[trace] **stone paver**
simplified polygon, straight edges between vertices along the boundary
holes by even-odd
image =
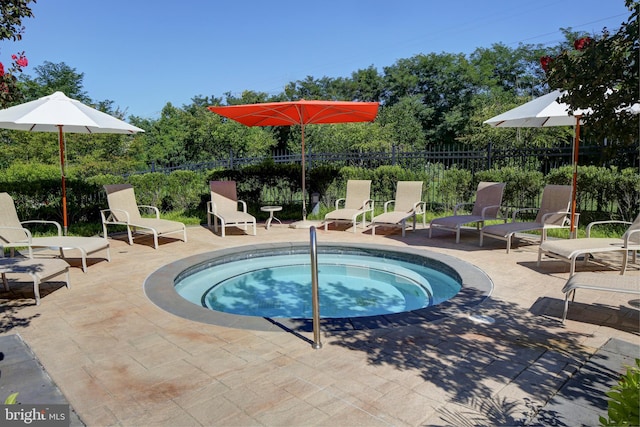
[[[597,415],[604,415],[601,404],[570,392],[577,377],[591,380],[593,394],[599,397],[629,358],[625,343],[640,345],[638,310],[629,304],[629,295],[579,292],[565,325],[560,324],[564,300],[560,290],[568,277],[567,264],[545,260],[537,267],[537,245],[516,245],[507,256],[503,242],[489,241],[479,249],[477,234],[463,231],[460,245],[452,234],[437,232],[431,240],[422,228],[402,238],[399,233],[378,234],[318,229],[318,242],[368,243],[393,246],[408,246],[458,257],[483,269],[495,284],[491,298],[472,310],[432,322],[365,330],[323,332],[323,349],[313,350],[309,344],[313,334],[283,330],[257,331],[197,323],[165,312],[146,299],[142,285],[146,277],[160,267],[183,257],[231,247],[273,242],[308,242],[310,232],[276,224],[268,230],[258,226],[258,237],[231,232],[223,239],[204,227],[189,227],[189,243],[163,238],[155,251],[150,241],[140,240],[131,247],[120,236],[110,239],[112,262],[91,262],[85,274],[72,259],[71,290],[56,282],[41,285],[42,305],[34,306],[29,283],[11,284],[12,291],[0,293],[3,310],[0,338],[19,333],[85,425],[160,426],[256,425],[391,426],[542,423],[553,418],[557,425],[574,425],[573,417],[587,424],[597,425]],[[6,391],[10,368],[2,365],[0,390]],[[474,323],[468,314],[491,316],[495,323]],[[640,277],[638,266],[632,264],[627,274]],[[597,412],[577,411],[575,405],[585,405]]]

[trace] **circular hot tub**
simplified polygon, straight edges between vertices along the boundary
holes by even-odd
[[[319,244],[317,248],[320,310],[323,327],[335,330],[373,328],[430,321],[471,309],[489,296],[493,287],[491,280],[482,270],[458,258],[428,251],[377,245],[355,244]],[[192,256],[164,266],[149,276],[144,283],[145,292],[152,302],[172,314],[199,322],[231,327],[264,330],[278,329],[311,330],[311,279],[309,245],[302,243],[287,243],[244,246]]]

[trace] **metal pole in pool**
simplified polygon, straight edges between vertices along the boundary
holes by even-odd
[[[318,278],[317,253],[317,247],[316,230],[314,226],[310,226],[310,249],[311,265],[312,301],[313,323],[313,333],[314,337],[313,348],[318,349],[322,348],[322,344],[320,338],[320,324],[319,301]]]

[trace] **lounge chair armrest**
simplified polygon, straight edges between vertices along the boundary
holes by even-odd
[[[496,214],[495,218],[498,218],[500,213],[501,206],[499,205],[490,205],[483,208],[481,214],[482,218],[486,218],[486,212],[491,209],[495,209],[497,208],[498,210]]]
[[[420,201],[413,204],[413,212],[417,214],[422,214],[426,212],[426,202],[422,201]]]
[[[118,209],[104,209],[100,211],[101,213],[103,223],[122,224],[127,224],[130,222],[130,218],[129,214],[126,210]],[[116,219],[114,212],[122,215],[127,219],[123,222]]]
[[[241,200],[237,200],[237,203],[241,205],[242,207],[242,211],[245,213],[247,213],[247,205],[245,201]]]
[[[514,210],[511,216],[512,218],[512,222],[517,222],[517,219],[516,219],[519,214],[525,212],[538,212],[539,210],[539,208],[522,208]]]
[[[156,219],[160,219],[159,211],[157,207],[149,205],[138,205],[138,209],[145,209],[154,213],[156,218]]]
[[[568,216],[572,213],[569,211],[558,211],[556,212],[549,212],[543,215],[542,218],[542,224],[546,224],[548,218],[559,215],[564,215]],[[576,213],[576,223],[575,225],[577,226],[578,219],[580,215]],[[563,221],[563,224],[566,224],[567,217],[565,217],[565,221]]]
[[[339,209],[339,204],[342,203],[346,202],[346,199],[344,198],[340,198],[335,201],[335,209]]]
[[[21,231],[25,233],[25,237],[26,239],[24,243],[26,244],[30,244],[32,240],[32,235],[29,229],[21,227],[16,227],[0,226],[0,230],[10,230]],[[0,239],[0,247],[2,247],[3,243],[2,239],[1,241]]]
[[[363,206],[363,210],[368,211],[373,211],[374,209],[374,200],[370,199],[366,199],[368,200],[365,200],[362,206]]]
[[[52,224],[56,226],[57,230],[58,236],[62,236],[62,229],[59,223],[55,221],[43,220],[27,220],[25,221],[21,221],[21,224],[32,224],[36,223],[45,224]]]
[[[633,229],[635,230],[630,230],[625,233],[624,238],[624,247],[628,247],[630,246],[630,242],[629,242],[633,235],[638,234],[640,234],[640,229]],[[639,243],[640,237],[633,237],[637,240],[631,242],[631,246],[638,245]]]
[[[603,221],[595,221],[588,224],[586,228],[586,238],[590,237],[590,233],[593,226],[605,224],[621,224],[630,225],[633,223],[628,221],[614,220],[605,220]]]
[[[457,215],[457,213],[458,209],[464,206],[473,205],[473,203],[459,203],[454,206],[453,216]]]
[[[388,211],[388,206],[391,204],[395,204],[395,200],[389,200],[384,203],[384,212],[387,213]]]

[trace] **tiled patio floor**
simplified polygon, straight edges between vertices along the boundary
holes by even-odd
[[[164,238],[156,251],[148,239],[129,247],[119,236],[111,240],[111,263],[101,260],[91,263],[86,274],[75,264],[71,274],[71,289],[59,283],[41,285],[42,305],[33,306],[32,287],[26,283],[15,285],[10,293],[0,293],[3,308],[0,335],[21,334],[82,420],[87,426],[316,426],[521,425],[530,421],[597,349],[613,338],[637,345],[640,341],[638,309],[629,304],[631,295],[582,291],[570,309],[566,326],[560,323],[563,305],[561,289],[568,276],[568,264],[547,259],[537,268],[537,246],[530,243],[517,245],[508,256],[501,241],[490,241],[479,249],[476,234],[464,232],[458,246],[452,233],[438,232],[429,240],[427,230],[391,234],[318,229],[318,242],[360,242],[425,249],[455,256],[483,269],[496,285],[492,295],[475,313],[493,317],[495,324],[474,324],[464,312],[436,322],[357,331],[323,333],[323,349],[313,350],[308,342],[313,336],[283,331],[264,332],[196,323],[164,312],[149,301],[143,291],[144,278],[163,265],[191,255],[234,246],[271,242],[309,241],[309,232],[275,224],[269,230],[259,227],[257,236],[243,235],[239,230],[222,239],[203,226],[188,228],[188,243]],[[571,419],[555,414],[556,425],[574,425]],[[627,274],[640,278],[638,266],[632,264]],[[619,274],[611,269],[601,274]]]

